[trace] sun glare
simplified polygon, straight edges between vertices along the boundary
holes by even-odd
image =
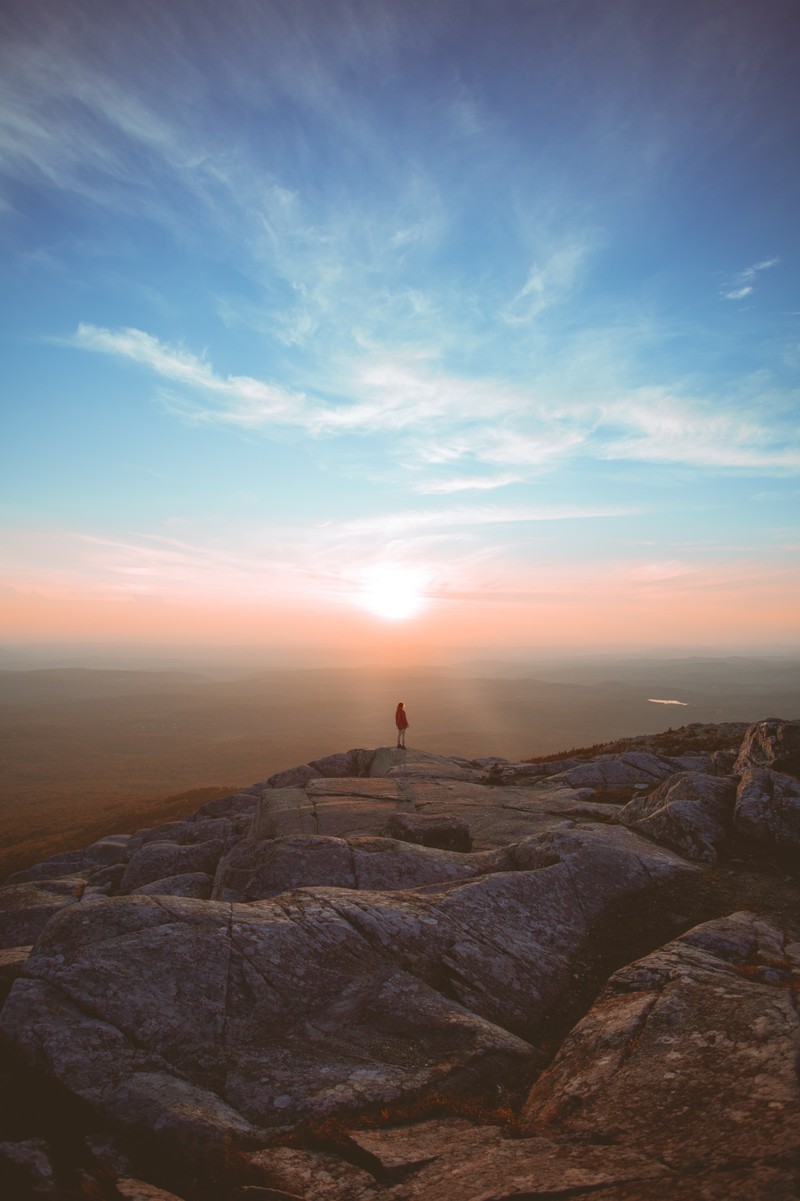
[[[417,615],[425,605],[425,579],[421,572],[413,568],[395,564],[386,564],[373,567],[364,573],[355,598],[359,606],[386,620],[405,620]]]

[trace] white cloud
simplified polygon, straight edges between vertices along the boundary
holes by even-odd
[[[726,289],[721,293],[725,299],[735,301],[744,299],[753,294],[755,282],[759,274],[778,265],[781,261],[777,256],[753,264],[732,277]]]
[[[675,397],[661,389],[650,388],[640,390],[607,406],[604,412],[599,453],[606,458],[692,465],[703,467],[757,469],[790,469],[800,467],[800,447],[795,443],[785,447],[780,440],[780,432],[736,411],[706,411],[699,403]],[[622,432],[602,438],[604,429],[609,431],[616,426]]]
[[[477,528],[482,526],[574,520],[613,518],[630,515],[638,511],[635,507],[619,506],[584,506],[555,505],[536,507],[462,506],[448,509],[412,510],[353,520],[341,524],[340,529],[344,535],[358,536],[368,533],[378,533],[386,537],[429,529]]]
[[[166,346],[156,338],[140,330],[129,328],[113,331],[82,322],[70,343],[80,348],[127,358],[147,368],[160,377],[185,386],[201,397],[212,397],[217,403],[214,409],[205,408],[202,400],[191,398],[177,403],[185,416],[199,420],[217,421],[252,428],[268,424],[302,424],[306,401],[303,395],[245,376],[218,377],[209,363],[191,353]]]
[[[564,301],[575,287],[588,253],[588,246],[579,242],[572,242],[555,249],[541,262],[534,262],[531,267],[526,282],[502,312],[503,319],[511,325],[529,323],[549,308]]]
[[[192,423],[218,424],[250,431],[293,429],[318,437],[404,433],[404,439],[386,444],[387,453],[400,461],[446,465],[462,461],[542,470],[575,456],[748,469],[785,469],[800,466],[800,451],[795,442],[781,443],[781,428],[763,424],[731,407],[728,412],[654,388],[642,388],[599,407],[586,403],[560,404],[537,398],[534,393],[502,381],[449,377],[420,355],[374,358],[349,376],[343,372],[337,386],[355,398],[339,404],[247,376],[219,376],[206,358],[167,345],[139,329],[110,330],[82,323],[68,344],[134,361],[181,390],[164,393],[165,404],[177,415]],[[461,473],[450,481],[439,481],[426,491],[446,494],[470,487],[499,487],[520,477],[511,471],[488,486],[480,476]]]
[[[499,476],[486,476],[454,477],[449,479],[436,481],[432,480],[423,481],[415,485],[414,491],[425,494],[447,494],[467,490],[486,491],[493,490],[522,482],[523,477],[515,474],[506,474]]]

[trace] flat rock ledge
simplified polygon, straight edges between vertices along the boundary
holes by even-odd
[[[454,759],[392,748],[358,749],[320,759],[209,804],[185,820],[106,839],[17,873],[0,891],[0,1036],[14,1062],[36,1070],[97,1117],[68,1175],[62,1147],[25,1137],[0,1142],[0,1180],[16,1196],[177,1201],[504,1201],[561,1196],[617,1201],[780,1201],[797,1196],[800,1129],[798,993],[800,989],[800,931],[746,910],[701,923],[686,921],[705,871],[737,836],[787,860],[800,846],[800,787],[793,766],[799,723],[769,719],[747,730],[738,753],[671,757],[637,752],[539,764]]]

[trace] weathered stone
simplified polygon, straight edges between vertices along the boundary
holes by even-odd
[[[132,890],[134,895],[166,895],[205,899],[209,899],[212,893],[214,877],[206,873],[197,872],[180,874],[160,879]]]
[[[142,830],[131,836],[128,848],[128,859],[151,842],[174,843],[182,846],[220,840],[230,846],[249,830],[256,801],[254,797],[250,812],[224,815],[217,818],[200,818],[196,815],[185,819]]]
[[[76,850],[51,857],[29,868],[9,876],[5,884],[12,884],[77,877],[87,877],[107,866],[123,863],[128,858],[130,835],[110,835],[82,850]]]
[[[788,850],[800,850],[800,781],[796,777],[761,768],[746,768],[740,779],[734,811],[734,825],[739,832],[752,837],[763,843],[771,843]]]
[[[81,898],[86,882],[85,876],[72,875],[57,879],[7,885],[0,889],[0,947],[16,947],[32,943],[52,916],[63,908],[73,905]]]
[[[258,798],[266,785],[265,781],[261,786],[257,785],[249,789],[207,802],[198,810],[197,818],[203,817],[218,818],[224,816],[242,816],[254,813]]]
[[[0,953],[0,978],[13,985],[0,1024],[13,1050],[61,1082],[118,1127],[118,1149],[98,1157],[86,1137],[81,1154],[95,1178],[74,1176],[74,1188],[92,1196],[114,1173],[123,1179],[115,1195],[162,1201],[134,1148],[173,1152],[192,1173],[242,1171],[227,1183],[227,1201],[501,1201],[560,1195],[596,1201],[788,1201],[796,1196],[797,1105],[794,1063],[800,946],[758,918],[740,916],[702,926],[617,974],[528,1096],[523,1129],[507,1139],[497,1125],[545,1061],[537,1046],[596,993],[598,967],[633,917],[632,938],[686,920],[699,870],[636,832],[710,863],[730,820],[732,752],[665,757],[638,752],[529,765],[476,761],[387,748],[351,750],[308,763],[302,788],[269,788],[266,781],[207,804],[194,816],[56,856],[14,879],[29,895],[0,890],[0,914],[36,910],[37,943]],[[737,828],[775,845],[795,846],[796,783],[786,773],[744,767],[737,804]],[[387,837],[381,831],[468,825],[478,851],[454,852]],[[284,1132],[307,1121],[332,1141],[310,1150],[303,1124],[287,1147]],[[600,801],[615,790],[648,792],[625,807]],[[470,1113],[474,1119],[401,1120],[402,1114]],[[136,894],[108,899],[126,872]],[[189,857],[212,848],[209,866],[196,868]],[[214,901],[206,898],[218,854]]]
[[[211,840],[183,845],[171,842],[152,841],[147,843],[131,856],[119,887],[120,893],[128,893],[147,884],[173,876],[199,872],[213,875],[221,856],[226,848],[222,840]]]
[[[468,761],[456,759],[418,750],[413,748],[401,749],[393,747],[381,747],[374,752],[368,766],[368,774],[370,778],[381,778],[414,777],[419,779],[462,780],[475,783],[481,781],[485,773],[471,766]]]
[[[517,1198],[593,1197],[611,1198],[617,1195],[613,1190],[620,1186],[637,1190],[652,1183],[663,1191],[672,1174],[651,1157],[612,1147],[568,1146],[543,1138],[506,1139],[495,1126],[480,1126],[464,1120],[453,1119],[376,1132],[356,1131],[350,1137],[359,1150],[371,1156],[390,1179],[393,1172],[404,1181],[387,1195],[397,1201],[507,1201]]]
[[[79,875],[85,861],[85,850],[75,850],[50,857],[28,868],[10,875],[5,882],[5,886],[45,880],[55,880]]]
[[[262,1180],[269,1191],[265,1200],[284,1201],[375,1201],[387,1195],[369,1171],[330,1153],[287,1147],[277,1147],[247,1155],[247,1161],[254,1178]]]
[[[330,778],[343,777],[351,777],[358,774],[358,751],[352,750],[351,751],[330,755],[323,758],[311,761],[309,765],[317,771],[321,776]]]
[[[0,1008],[8,994],[13,983],[21,973],[32,949],[31,945],[11,947],[0,950]]]
[[[253,1168],[271,1182],[281,1182],[291,1195],[320,1201],[448,1201],[484,1201],[563,1196],[612,1198],[614,1185],[641,1187],[652,1182],[663,1190],[673,1176],[666,1167],[645,1157],[608,1147],[566,1147],[541,1138],[507,1139],[496,1126],[483,1126],[458,1118],[422,1122],[376,1130],[350,1130],[347,1141],[352,1151],[349,1158],[369,1166],[370,1172],[322,1153],[285,1148],[268,1149],[247,1157]]]
[[[44,1140],[36,1138],[19,1141],[0,1142],[0,1164],[5,1168],[3,1175],[5,1184],[13,1190],[12,1195],[36,1198],[57,1198],[58,1192],[52,1160],[51,1148]]]
[[[468,824],[463,819],[455,817],[441,818],[404,813],[393,813],[382,831],[383,836],[428,847],[460,852],[469,852],[473,846]]]
[[[125,872],[126,863],[120,863],[104,868],[93,870],[89,875],[84,895],[86,896],[99,894],[112,895],[118,890]]]
[[[312,887],[247,905],[139,895],[92,901],[56,917],[43,933],[3,1010],[1,1027],[22,1053],[118,1121],[148,1130],[191,1154],[220,1155],[230,1137],[256,1137],[257,1129],[359,1108],[391,1104],[428,1088],[501,1087],[530,1073],[541,1057],[526,1040],[574,985],[582,956],[608,911],[640,895],[653,904],[659,886],[694,872],[684,861],[620,828],[598,826],[549,832],[515,848],[518,868],[417,892],[374,892]],[[449,853],[395,844],[404,853],[445,859]],[[470,857],[451,855],[461,865]]]
[[[123,1177],[116,1180],[115,1185],[116,1189],[123,1201],[184,1201],[178,1195],[137,1179],[129,1177]]]
[[[693,772],[683,772],[668,778],[651,793],[634,799],[619,811],[619,821],[630,828],[668,846],[691,860],[713,863],[717,857],[717,849],[730,833],[736,789],[735,780]]]
[[[269,788],[291,788],[302,787],[312,779],[320,778],[321,772],[307,764],[275,773],[267,782]]]
[[[394,777],[370,779],[314,779],[303,789],[278,789],[264,792],[253,825],[253,835],[268,837],[322,835],[349,837],[353,835],[379,835],[394,812],[420,816],[426,819],[459,819],[468,825],[475,849],[497,848],[555,826],[567,819],[608,820],[619,812],[616,806],[598,804],[592,788],[573,789],[546,779],[533,788],[491,788],[468,781],[437,780],[425,778]]]
[[[390,838],[357,837],[347,840],[323,836],[312,836],[307,838],[249,839],[239,844],[220,863],[214,883],[213,899],[229,901],[248,901],[270,898],[293,888],[315,885],[352,889],[387,890],[405,889],[470,878],[491,870],[498,870],[502,860],[495,851],[472,856],[409,845]]]
[[[746,731],[734,769],[735,774],[741,774],[749,768],[771,768],[776,771],[797,776],[800,772],[800,720],[787,721],[782,719],[770,718],[754,724]]]
[[[641,1153],[692,1179],[735,1169],[744,1173],[763,1166],[776,1172],[783,1191],[793,1178],[800,1146],[800,1095],[796,1065],[800,1042],[800,1022],[791,994],[798,981],[785,954],[785,934],[752,914],[736,914],[699,927],[643,959],[617,972],[588,1014],[570,1034],[549,1071],[532,1088],[521,1119],[528,1133],[612,1144]]]
[[[645,752],[627,752],[619,755],[601,755],[561,771],[553,778],[564,784],[574,788],[589,787],[602,791],[630,787],[640,784],[655,784],[675,773],[675,764],[667,757]]]

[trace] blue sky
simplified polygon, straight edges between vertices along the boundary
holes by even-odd
[[[2,9],[0,164],[4,546],[1,593],[6,639],[82,637],[358,641],[406,619],[422,638],[496,645],[797,644],[800,82],[800,7],[794,1],[531,0],[329,3],[84,0],[5,0]]]

